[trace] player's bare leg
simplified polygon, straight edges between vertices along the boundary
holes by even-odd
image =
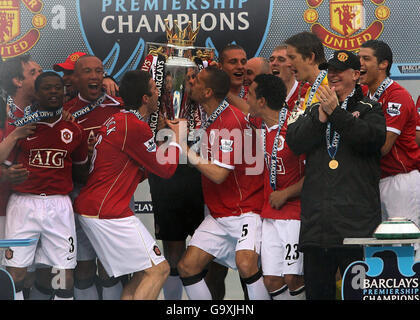
[[[204,279],[211,293],[213,300],[223,300],[225,293],[225,279],[228,272],[228,268],[214,261],[213,261],[208,264],[208,271]]]
[[[53,269],[52,277],[51,281],[53,289],[55,289],[55,293],[54,300],[74,300],[74,269]]]
[[[49,300],[53,297],[54,292],[51,285],[52,275],[51,270],[52,272],[52,267],[44,267],[40,268],[36,268],[35,275],[35,279],[33,287],[31,290],[29,297],[30,300]]]
[[[7,267],[6,268],[7,272],[8,271],[12,278],[14,282],[16,295],[15,296],[15,300],[24,300],[23,291],[22,292],[24,285],[24,280],[27,273],[27,268]]]
[[[120,277],[114,278],[116,277],[109,277],[99,259],[98,260],[98,271],[99,281],[102,288],[102,300],[119,300],[121,297],[123,288]]]
[[[97,271],[97,266],[95,260],[88,260],[84,261],[77,261],[76,267],[74,271],[75,283],[75,296],[76,300],[98,300],[98,293],[97,288],[95,282]]]
[[[236,252],[236,263],[240,277],[242,278],[246,285],[248,291],[249,299],[252,300],[270,300],[270,297],[266,288],[263,281],[262,273],[259,267],[258,262],[259,255],[255,251],[249,250],[240,250]]]
[[[208,287],[204,279],[203,269],[215,258],[212,255],[195,246],[189,246],[186,251],[184,255],[178,265],[178,270],[185,289],[189,298],[196,300],[211,300],[212,296]]]
[[[170,269],[167,260],[160,263],[142,271],[134,273],[132,278],[123,290],[122,300],[156,300],[169,274]]]

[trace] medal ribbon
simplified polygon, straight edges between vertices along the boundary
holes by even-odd
[[[312,101],[319,87],[320,86],[327,75],[327,70],[324,70],[320,72],[310,90],[310,91],[307,102],[306,103],[306,108],[310,107],[310,106],[312,103]]]
[[[98,106],[102,104],[105,100],[106,98],[106,94],[102,94],[100,97],[93,102],[73,113],[72,112],[72,116],[76,119],[82,116],[87,114],[92,111]]]
[[[7,105],[9,105],[8,116],[9,118],[14,120],[18,120],[18,118],[14,115],[16,111],[18,108],[14,102],[13,98],[10,96],[8,96],[6,102],[7,100]],[[31,112],[31,106],[29,105],[24,108],[24,116],[29,115]]]
[[[373,100],[377,102],[378,101],[385,90],[389,85],[392,81],[388,76],[387,78],[383,80],[383,81],[378,88],[374,94],[371,98]]]
[[[336,154],[338,150],[340,139],[340,134],[335,131],[334,132],[332,142],[331,141],[331,124],[332,123],[328,122],[326,131],[326,135],[327,151],[331,159],[335,159]],[[350,97],[352,97],[355,93],[356,89],[353,89],[353,90],[347,98],[346,98],[341,107],[342,109],[347,110],[348,101]]]
[[[54,111],[43,111],[37,110],[32,112],[31,106],[25,107],[23,117],[17,118],[14,114],[16,111],[18,109],[10,95],[7,99],[7,103],[9,106],[9,111],[8,116],[15,121],[9,124],[19,127],[23,126],[30,123],[39,122],[43,120],[61,115],[63,109],[62,107]]]
[[[199,130],[195,130],[194,135],[194,142],[192,146],[190,147],[197,153],[199,153],[201,142],[202,137],[207,129],[220,115],[229,105],[229,103],[224,99],[217,109],[209,116],[205,123],[202,123],[202,124]]]
[[[288,107],[286,104],[279,113],[278,128],[274,142],[271,154],[271,162],[267,159],[269,158],[268,154],[266,150],[266,125],[263,121],[262,128],[262,133],[264,158],[268,169],[270,173],[269,179],[270,181],[270,185],[273,191],[277,190],[276,189],[277,167],[277,163],[278,157],[277,155],[280,138],[280,133],[286,121],[288,112]]]
[[[145,120],[138,110],[134,110],[132,109],[128,111],[133,114],[141,121],[145,121]]]

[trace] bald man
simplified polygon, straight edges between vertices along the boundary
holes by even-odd
[[[268,60],[262,57],[254,57],[249,60],[245,66],[245,70],[244,83],[245,86],[250,86],[256,76],[260,74],[267,74],[271,73],[271,71],[270,64]]]

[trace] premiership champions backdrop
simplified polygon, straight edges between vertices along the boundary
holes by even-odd
[[[274,47],[293,34],[303,31],[311,31],[317,34],[325,45],[327,55],[338,49],[357,50],[364,41],[371,39],[385,40],[393,48],[395,65],[392,70],[392,77],[398,79],[420,79],[420,50],[418,29],[420,24],[420,2],[416,0],[232,0],[30,0],[0,0],[0,52],[3,59],[28,53],[48,71],[55,62],[62,62],[73,51],[83,51],[97,56],[103,61],[108,73],[119,79],[125,71],[138,68],[145,53],[146,42],[166,42],[164,19],[169,19],[170,26],[176,19],[181,27],[185,27],[188,21],[192,21],[194,28],[200,21],[201,27],[195,46],[215,47],[216,51],[231,42],[235,42],[245,48],[249,58],[256,56],[268,57]]]
[[[0,52],[3,59],[28,53],[46,70],[51,69],[54,63],[61,62],[73,51],[83,51],[97,56],[103,61],[108,73],[119,79],[125,71],[138,68],[145,53],[146,42],[166,42],[164,19],[169,19],[169,25],[175,20],[184,28],[189,20],[195,28],[199,21],[202,25],[195,46],[214,47],[217,51],[230,42],[235,42],[245,48],[249,59],[254,56],[269,57],[273,48],[291,35],[303,31],[312,31],[322,38],[328,56],[335,49],[357,50],[364,41],[371,39],[380,39],[389,43],[393,50],[395,64],[392,70],[392,77],[398,79],[420,79],[420,50],[418,29],[420,24],[420,0],[148,0],[0,0]]]

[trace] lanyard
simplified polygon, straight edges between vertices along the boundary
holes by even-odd
[[[288,111],[288,107],[285,105],[279,113],[278,128],[274,142],[271,154],[271,163],[268,159],[268,154],[266,148],[266,125],[263,121],[262,128],[262,133],[264,158],[268,169],[270,173],[269,179],[271,188],[275,191],[276,189],[277,167],[277,162],[278,158],[277,154],[280,137],[280,133],[285,123],[287,117]]]
[[[340,134],[335,131],[334,132],[332,142],[331,139],[331,124],[332,123],[328,122],[326,132],[326,136],[327,150],[329,155],[331,159],[335,159],[336,154],[338,150],[340,139]],[[342,109],[346,110],[347,108],[349,98],[353,96],[355,93],[356,89],[353,89],[353,90],[347,98],[346,98],[341,107]]]
[[[229,103],[224,99],[222,102],[214,112],[207,118],[206,122],[202,124],[199,130],[195,130],[194,135],[194,141],[195,141],[191,148],[197,153],[199,152],[202,137],[207,129],[220,115],[229,105]]]
[[[307,102],[306,103],[306,108],[309,108],[312,103],[312,101],[318,89],[327,75],[327,71],[325,70],[324,70],[320,72],[310,90],[310,91]]]
[[[141,121],[145,121],[143,117],[138,110],[129,110],[129,112],[133,114]]]
[[[7,99],[7,105],[9,106],[8,115],[9,118],[14,120],[18,120],[18,118],[14,115],[16,111],[18,108],[14,102],[13,98],[10,96],[8,96]],[[31,106],[29,105],[24,108],[24,116],[29,115],[31,112]]]
[[[106,98],[106,94],[104,94],[97,99],[97,100],[78,110],[73,113],[72,114],[75,119],[76,119],[92,111],[98,106],[102,104],[104,102]]]
[[[32,113],[31,106],[25,107],[23,117],[18,118],[13,114],[16,112],[17,108],[16,104],[14,103],[13,98],[9,96],[7,99],[7,103],[9,106],[9,112],[8,116],[15,121],[10,124],[19,127],[20,127],[30,123],[39,122],[45,119],[58,116],[62,114],[62,107],[54,111],[45,111],[37,110]]]
[[[392,80],[388,77],[386,78],[385,78],[376,91],[371,98],[373,100],[377,102],[380,98],[383,93],[389,85],[390,84]]]

